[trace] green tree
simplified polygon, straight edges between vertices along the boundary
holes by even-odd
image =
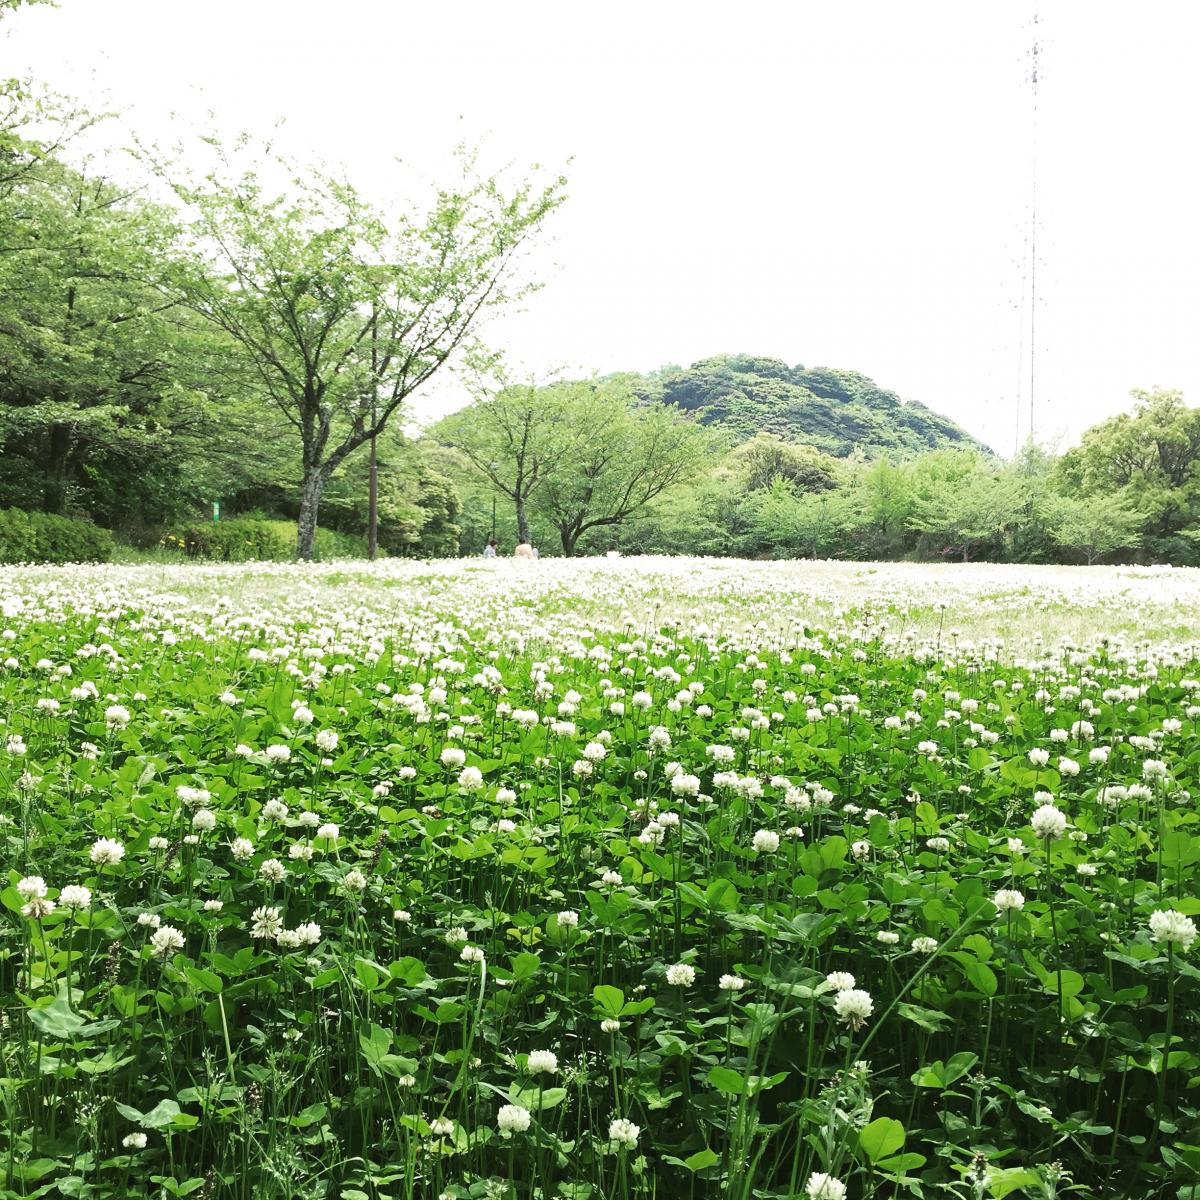
[[[514,505],[518,541],[531,542],[529,510],[531,500],[559,466],[571,436],[562,413],[562,394],[530,384],[505,386],[494,395],[481,397],[464,409],[439,422],[432,432],[437,441],[458,451],[494,491],[510,499]]]
[[[1058,495],[1046,496],[1041,506],[1041,515],[1047,526],[1050,537],[1056,545],[1082,553],[1089,567],[1098,559],[1119,550],[1139,545],[1141,515],[1118,493],[1080,498]]]
[[[1154,557],[1193,562],[1195,550],[1190,540],[1181,537],[1182,531],[1195,526],[1200,515],[1200,410],[1188,407],[1179,391],[1159,389],[1132,391],[1136,404],[1133,412],[1119,414],[1086,430],[1079,445],[1065,453],[1055,466],[1056,485],[1063,493],[1081,496],[1106,495],[1118,490],[1127,504],[1141,514],[1142,543]]]
[[[863,524],[865,517],[854,493],[847,489],[822,492],[797,492],[783,480],[778,480],[769,488],[755,495],[752,507],[754,536],[761,546],[769,547],[776,556],[795,555],[811,558],[844,557],[846,548]]]
[[[389,555],[452,556],[458,553],[462,504],[455,478],[456,464],[448,460],[445,450],[428,439],[411,440],[391,426],[378,441],[378,546]],[[362,501],[367,489],[368,463],[363,455],[351,457],[331,479],[322,502],[323,525],[338,531],[361,536],[367,533],[367,510]]]
[[[789,442],[774,434],[760,433],[734,449],[732,459],[743,473],[746,490],[753,491],[769,487],[778,479],[792,485],[799,491],[818,492],[833,490],[839,485],[839,462],[811,446]]]
[[[714,439],[683,414],[662,406],[638,406],[624,378],[565,383],[545,389],[554,396],[548,410],[562,425],[558,463],[546,480],[538,502],[558,533],[564,555],[573,556],[582,537],[595,530],[613,529],[645,509],[653,500],[696,470],[710,451]]]
[[[107,180],[48,161],[0,202],[0,210],[18,210],[27,243],[0,255],[0,441],[4,448],[0,490],[8,501],[58,514],[77,506],[112,524],[137,512],[160,515],[171,508],[185,462],[202,441],[205,460],[217,460],[223,425],[211,405],[223,358],[221,345],[151,285],[172,247],[173,231],[169,215]],[[182,491],[189,499],[200,479],[194,471]]]
[[[380,213],[349,184],[317,170],[294,175],[285,193],[267,188],[258,173],[235,171],[222,153],[220,169],[201,181],[184,179],[159,163],[155,168],[193,215],[186,251],[163,276],[164,290],[223,331],[241,350],[254,372],[260,394],[281,412],[301,444],[297,555],[312,558],[320,500],[333,473],[353,452],[381,433],[408,397],[456,355],[469,351],[485,315],[529,290],[520,280],[523,251],[564,196],[561,177],[542,188],[526,182],[507,192],[498,179],[481,177],[467,160],[461,185],[440,189],[426,214]],[[287,166],[274,158],[271,168]]]
[[[881,558],[893,557],[903,551],[914,501],[911,474],[905,465],[893,463],[888,457],[877,460],[860,462],[852,484],[862,516],[861,530],[871,552]]]
[[[996,538],[1013,519],[1019,501],[1011,477],[998,473],[978,454],[968,451],[948,450],[925,454],[914,466],[914,504],[908,520],[911,528],[931,536],[946,548],[960,554],[963,562],[969,561],[972,546],[979,541]]]

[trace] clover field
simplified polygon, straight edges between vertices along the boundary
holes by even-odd
[[[1200,856],[1200,572],[648,560],[10,569],[0,587],[0,1196],[562,1200],[1067,1196],[1200,1198],[1200,1060],[1194,956]]]

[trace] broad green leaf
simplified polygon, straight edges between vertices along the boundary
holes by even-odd
[[[906,1134],[902,1123],[892,1118],[881,1117],[875,1119],[862,1129],[859,1134],[859,1147],[870,1161],[874,1163],[897,1153],[903,1146]]]

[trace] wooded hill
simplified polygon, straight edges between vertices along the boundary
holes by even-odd
[[[810,444],[836,457],[847,457],[858,449],[870,457],[888,456],[908,458],[929,450],[949,447],[990,451],[983,444],[947,418],[916,401],[906,401],[859,372],[832,368],[790,367],[782,360],[748,355],[720,355],[699,361],[688,368],[668,367],[634,379],[633,388],[641,398],[671,404],[695,415],[700,422],[728,429],[740,443],[764,432],[792,441]]]

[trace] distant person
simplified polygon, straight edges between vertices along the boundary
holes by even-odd
[[[531,546],[532,552],[532,556],[535,560],[540,558],[540,553],[539,549],[535,546]]]
[[[531,544],[525,541],[521,541],[516,545],[513,557],[532,560],[537,556]]]
[[[493,559],[497,557],[498,543],[494,537],[489,539],[485,547],[483,554],[484,558]]]

